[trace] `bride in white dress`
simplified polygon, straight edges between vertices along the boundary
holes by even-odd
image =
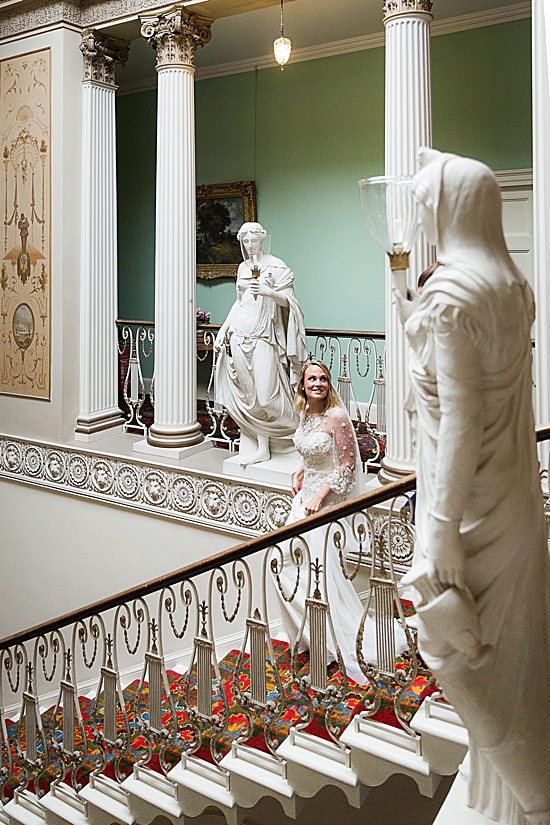
[[[361,493],[361,470],[356,436],[349,416],[332,384],[329,371],[322,362],[311,361],[303,369],[298,382],[294,407],[300,414],[300,422],[294,437],[294,443],[302,458],[302,467],[293,475],[292,488],[294,498],[287,525],[340,503]],[[326,568],[320,577],[325,584],[333,631],[327,626],[327,650],[335,660],[337,644],[349,678],[363,685],[367,681],[358,664],[356,652],[356,639],[363,612],[363,607],[350,580],[345,577],[341,567],[338,550],[334,544],[332,528],[325,555],[325,544],[328,527],[322,526],[304,534],[313,564],[317,558]],[[282,561],[274,552],[272,565],[276,565],[278,573],[273,569],[275,590],[285,630],[292,645],[299,636],[299,650],[309,649],[309,623],[305,617],[308,594],[308,579],[303,562],[297,583],[297,568],[291,558],[291,548],[288,543],[282,551]],[[368,617],[364,627],[363,652],[366,661],[374,662],[377,658],[374,622]],[[345,556],[357,543],[349,524],[342,519],[341,524],[345,533]],[[396,654],[408,647],[403,630],[395,622]],[[281,587],[286,597],[281,596]]]

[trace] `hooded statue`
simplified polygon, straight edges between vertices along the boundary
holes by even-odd
[[[488,167],[474,160],[424,149],[420,151],[421,168],[412,182],[426,239],[437,246],[438,268],[412,302],[394,291],[410,347],[409,366],[416,412],[417,444],[417,547],[414,566],[407,579],[416,587],[420,651],[467,727],[470,735],[469,804],[491,819],[509,825],[550,825],[550,585],[549,560],[532,409],[532,354],[530,333],[534,318],[534,301],[531,289],[507,252],[502,227],[502,202],[498,182]]]

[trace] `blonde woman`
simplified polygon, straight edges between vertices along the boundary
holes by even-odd
[[[326,365],[317,360],[306,363],[299,377],[294,405],[301,418],[293,440],[302,458],[302,466],[293,476],[292,488],[294,499],[287,525],[360,494],[362,490],[362,475],[357,441],[351,420],[331,382],[331,377]],[[328,526],[315,529],[303,534],[309,548],[311,563],[318,559],[323,566],[321,589],[329,602],[332,625],[327,634],[327,649],[334,659],[338,645],[348,676],[356,682],[364,684],[366,680],[358,664],[356,654],[356,639],[363,608],[350,580],[343,573],[338,552],[331,533],[326,543]],[[287,601],[296,586],[297,570],[291,559],[290,547],[286,546],[279,560],[275,553],[271,564],[281,570],[275,574],[275,586],[284,628],[292,644],[298,638],[301,650],[309,648],[309,627],[306,615],[306,599],[314,592],[311,586],[308,593],[306,569],[302,566],[295,596]],[[363,654],[368,661],[376,661],[375,624],[369,620],[365,624]],[[345,554],[357,546],[349,525],[344,521],[342,525],[345,536]],[[398,651],[406,647],[404,632],[399,627],[395,632]]]

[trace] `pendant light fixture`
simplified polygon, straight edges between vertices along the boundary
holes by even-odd
[[[281,0],[281,9],[280,28],[281,36],[274,41],[274,55],[277,62],[281,67],[282,71],[285,64],[288,62],[291,52],[292,45],[290,39],[284,37],[284,19],[283,4],[284,0]]]

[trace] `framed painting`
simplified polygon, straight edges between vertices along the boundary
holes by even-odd
[[[237,238],[237,233],[242,223],[257,220],[256,205],[256,189],[254,181],[240,181],[242,182],[197,186],[196,211],[197,217],[196,234],[197,278],[207,280],[221,278],[236,278],[238,266],[242,260],[240,244]]]

